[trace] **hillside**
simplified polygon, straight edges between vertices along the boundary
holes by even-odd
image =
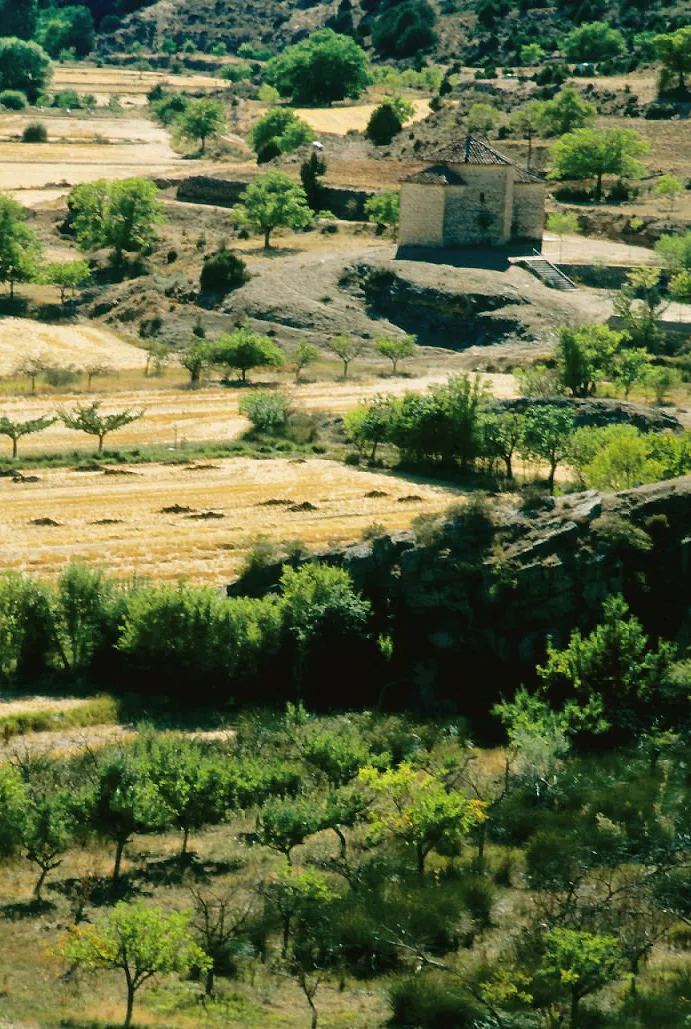
[[[424,50],[425,59],[438,63],[480,64],[490,61],[518,64],[521,45],[536,41],[549,52],[572,26],[598,18],[619,27],[630,37],[641,31],[668,31],[688,22],[691,11],[691,0],[656,0],[646,5],[630,0],[574,0],[553,5],[543,0],[429,0],[436,19],[433,30],[437,40]],[[355,35],[376,59],[395,58],[414,63],[420,60],[420,46],[410,46],[406,54],[398,39],[398,50],[387,53],[376,47],[377,23],[396,6],[388,0],[345,0],[314,4],[308,0],[249,0],[241,5],[225,0],[161,0],[126,17],[120,31],[116,35],[119,42],[136,39],[148,45],[165,35],[180,42],[190,39],[203,51],[222,41],[234,52],[243,42],[258,42],[276,53],[313,30],[326,26]],[[413,8],[421,4],[421,0],[408,0],[399,7]]]

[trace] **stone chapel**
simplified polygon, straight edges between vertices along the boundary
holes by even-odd
[[[546,187],[544,180],[515,164],[484,141],[469,135],[465,140],[445,146],[433,158],[434,164],[402,181],[399,239],[400,246],[446,248],[495,247],[521,243],[532,244],[540,249],[544,227]]]

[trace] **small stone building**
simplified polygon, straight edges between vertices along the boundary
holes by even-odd
[[[436,154],[432,165],[402,182],[399,239],[401,246],[448,248],[493,247],[530,242],[540,248],[544,228],[546,187],[543,180],[513,163],[484,141],[468,136],[464,141],[448,145]]]

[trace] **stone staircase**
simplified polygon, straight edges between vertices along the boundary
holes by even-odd
[[[535,256],[522,259],[521,264],[550,288],[561,290],[573,290],[577,288],[576,284],[554,264],[541,254],[535,254]]]

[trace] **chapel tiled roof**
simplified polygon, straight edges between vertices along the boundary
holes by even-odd
[[[463,179],[456,173],[443,164],[435,164],[423,170],[404,179],[403,182],[422,184],[451,185],[464,185]]]
[[[434,154],[434,159],[442,163],[475,165],[484,166],[514,166],[517,172],[516,181],[525,183],[542,181],[539,177],[516,165],[508,158],[496,150],[486,142],[468,134],[465,139],[449,144]]]

